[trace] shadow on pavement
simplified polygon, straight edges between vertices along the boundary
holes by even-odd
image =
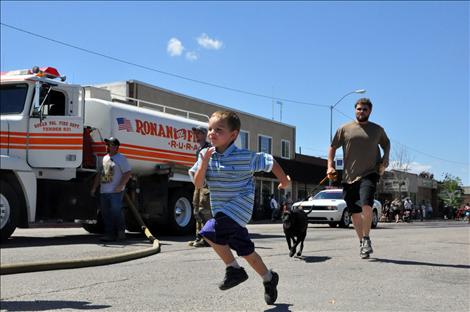
[[[81,234],[77,235],[72,235],[53,236],[45,237],[19,236],[13,236],[6,241],[0,244],[0,248],[5,249],[11,248],[32,247],[67,245],[91,244],[102,245],[104,244],[99,240],[102,234]],[[123,245],[141,243],[146,243],[149,241],[143,233],[131,232],[133,233],[126,232],[126,240],[119,242],[111,242],[106,245],[118,244]],[[174,242],[183,242],[193,240],[195,236],[184,235],[186,236],[162,236],[156,235],[156,238],[161,241]]]
[[[331,259],[331,257],[325,256],[303,256],[297,257],[299,256],[295,256],[296,259],[302,260],[307,263],[315,263],[327,261]]]
[[[470,269],[470,265],[462,265],[444,264],[434,263],[424,262],[405,260],[382,259],[380,258],[371,258],[370,261],[373,262],[379,262],[396,264],[403,265],[416,265],[423,266],[442,267],[459,268],[466,269]]]
[[[92,234],[83,234],[81,235],[69,235],[46,237],[17,236],[13,236],[5,242],[0,245],[0,248],[5,249],[11,248],[32,247],[51,246],[64,245],[85,244],[89,244],[104,245],[99,239],[102,235]],[[132,244],[138,242],[146,242],[147,238],[143,234],[139,233],[126,233],[126,240],[118,243],[121,244]]]
[[[293,305],[292,304],[278,303],[276,303],[274,307],[264,310],[264,312],[287,312],[292,311],[288,308]]]
[[[70,309],[89,310],[110,308],[110,305],[93,305],[89,302],[85,301],[60,301],[37,300],[33,301],[1,301],[1,309],[8,311],[42,311],[62,309]]]
[[[254,233],[249,233],[250,237],[250,238],[255,239],[260,239],[277,238],[285,238],[285,235],[283,234],[264,234]]]
[[[1,248],[29,247],[42,246],[60,245],[83,244],[98,243],[99,236],[92,234],[87,234],[83,235],[69,235],[49,237],[41,237],[19,236],[14,236],[9,239],[1,244]]]

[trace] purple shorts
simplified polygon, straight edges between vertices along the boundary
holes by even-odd
[[[215,215],[215,217],[206,222],[206,223],[199,233],[203,237],[217,244],[224,245],[229,245],[230,248],[236,251],[238,256],[247,256],[254,252],[255,248],[254,244],[251,240],[248,232],[246,228],[241,226],[226,215],[220,212]]]

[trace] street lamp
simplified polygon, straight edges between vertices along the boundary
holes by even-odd
[[[339,99],[335,104],[330,106],[330,144],[332,141],[332,124],[333,110],[343,99],[349,95],[354,93],[358,94],[362,94],[366,92],[366,90],[364,89],[360,89],[353,91],[349,92]]]
[[[280,101],[275,102],[279,105],[280,105],[280,120],[282,123],[282,115],[283,103],[284,102]]]
[[[283,102],[279,100],[278,100],[274,102],[274,98],[272,101],[272,120],[274,120],[274,104],[276,104],[280,105],[280,120],[282,123],[282,118]]]

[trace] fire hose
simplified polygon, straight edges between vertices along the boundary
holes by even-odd
[[[152,244],[152,247],[130,252],[109,256],[73,259],[68,260],[37,262],[30,262],[0,265],[0,275],[14,274],[21,273],[53,270],[79,268],[104,265],[128,261],[156,254],[160,252],[161,248],[159,240],[155,238],[146,226],[143,221],[135,206],[126,193],[125,195],[125,199],[145,235]]]

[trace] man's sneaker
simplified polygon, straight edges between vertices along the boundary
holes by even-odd
[[[210,246],[204,239],[200,239],[200,240],[194,242],[192,246],[195,247],[210,247]]]
[[[361,245],[360,251],[360,255],[362,259],[366,259],[369,258],[370,254],[374,253],[373,252],[371,241],[369,238],[363,238]]]
[[[277,286],[279,281],[279,277],[277,273],[273,271],[271,271],[272,275],[272,279],[270,281],[264,282],[263,282],[265,290],[264,296],[266,304],[270,305],[274,304],[277,299],[277,294],[278,296],[277,290]]]
[[[247,280],[248,276],[246,272],[243,267],[237,268],[231,266],[227,266],[229,267],[226,267],[226,271],[224,279],[219,285],[219,289],[222,290],[226,290],[236,286],[241,283]]]
[[[197,237],[196,238],[194,241],[189,241],[188,244],[190,246],[194,246],[194,244],[198,242],[201,238]]]

